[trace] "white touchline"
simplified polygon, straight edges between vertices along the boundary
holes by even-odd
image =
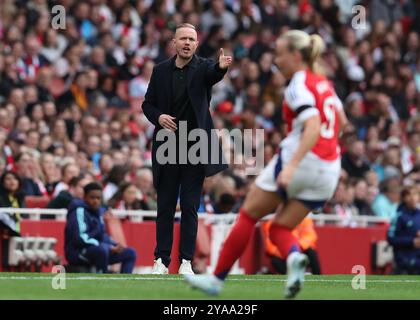
[[[158,280],[173,281],[184,281],[183,278],[150,277],[105,277],[101,278],[99,277],[81,276],[79,277],[66,277],[66,280],[87,281],[118,281],[139,280],[154,281]],[[385,279],[366,279],[366,282],[373,283],[413,283],[420,284],[420,280],[413,280],[403,279],[399,280]],[[54,277],[44,277],[40,276],[36,277],[14,276],[0,276],[0,280],[52,280]],[[227,279],[228,282],[234,281],[253,282],[286,282],[286,279]],[[345,283],[349,283],[351,279],[346,280],[342,279],[306,279],[305,282],[328,282]]]

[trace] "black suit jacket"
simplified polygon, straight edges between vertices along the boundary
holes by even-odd
[[[211,97],[211,87],[222,79],[228,69],[220,69],[218,62],[211,60],[202,58],[194,55],[188,66],[187,80],[188,92],[197,121],[198,128],[206,130],[209,143],[209,159],[212,156],[210,146],[211,136],[215,135],[213,122],[209,110],[209,105]],[[163,142],[156,141],[156,135],[158,130],[162,129],[158,121],[160,114],[170,114],[171,106],[173,100],[172,85],[172,80],[173,66],[175,62],[176,56],[171,58],[158,64],[154,67],[142,107],[144,113],[148,120],[155,125],[153,137],[152,153],[153,179],[156,188],[159,180],[159,172],[162,166],[156,160],[156,150]],[[218,161],[212,161],[208,159],[207,164],[204,164],[205,176],[211,176],[229,167],[223,159],[222,151],[218,138],[217,143],[219,151]]]

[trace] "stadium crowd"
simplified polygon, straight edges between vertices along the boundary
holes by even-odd
[[[225,0],[92,0],[86,1],[64,0],[4,0],[0,7],[0,165],[1,179],[0,206],[25,207],[25,196],[42,195],[50,197],[49,207],[66,207],[73,197],[80,197],[84,185],[92,181],[102,182],[105,203],[113,208],[126,209],[156,209],[156,196],[152,181],[150,143],[153,129],[142,113],[141,106],[154,65],[176,54],[171,43],[177,23],[187,22],[197,26],[200,44],[198,55],[215,59],[221,47],[235,59],[225,79],[214,87],[211,103],[216,128],[265,129],[264,155],[266,164],[271,159],[287,129],[282,119],[281,103],[286,81],[273,64],[274,39],[290,27],[321,35],[327,44],[323,57],[324,70],[335,86],[350,121],[341,135],[342,175],[334,197],[323,210],[328,213],[349,217],[356,215],[372,215],[395,218],[402,185],[420,185],[420,0],[361,1],[351,0]],[[220,213],[237,212],[254,176],[245,176],[246,158],[240,164],[232,163],[229,170],[205,180],[200,212]],[[52,28],[52,6],[62,4],[66,8],[65,29]],[[361,4],[366,12],[366,21],[355,16],[352,7]],[[233,152],[232,144],[226,144],[225,152]],[[243,155],[234,154],[232,159],[242,159]]]

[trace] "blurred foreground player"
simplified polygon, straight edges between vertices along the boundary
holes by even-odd
[[[276,40],[276,55],[275,62],[284,76],[289,80],[283,103],[283,114],[288,126],[289,133],[281,143],[279,152],[257,178],[245,200],[236,222],[224,243],[213,275],[186,276],[186,280],[194,288],[200,289],[208,294],[217,295],[222,291],[223,283],[235,261],[240,257],[258,220],[262,217],[271,213],[282,203],[283,209],[275,214],[270,231],[270,239],[277,247],[282,257],[287,257],[287,282],[285,288],[285,298],[293,298],[298,293],[303,284],[305,271],[308,264],[308,257],[302,253],[297,239],[293,236],[292,231],[306,216],[312,210],[322,208],[325,202],[331,198],[338,182],[341,167],[338,140],[340,123],[345,121],[342,105],[331,84],[324,76],[319,74],[317,61],[324,47],[323,39],[317,35],[310,35],[300,30],[290,30]]]

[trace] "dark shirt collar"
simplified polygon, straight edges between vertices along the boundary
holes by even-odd
[[[192,58],[182,69],[190,67],[195,67],[197,60],[195,53]],[[175,55],[172,60],[172,70],[181,69],[176,66],[176,55]]]

